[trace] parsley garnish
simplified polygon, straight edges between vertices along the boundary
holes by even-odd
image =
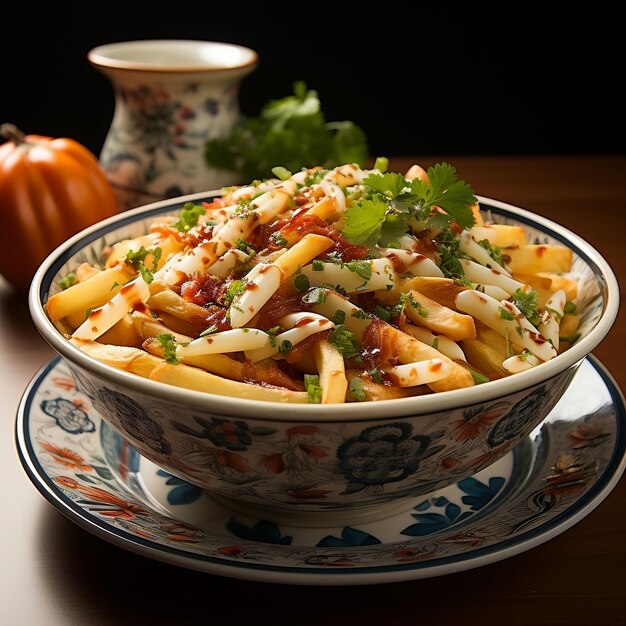
[[[355,273],[362,278],[367,282],[372,276],[372,267],[370,261],[366,260],[355,260],[342,264],[351,271]]]
[[[307,291],[310,287],[310,282],[307,276],[299,271],[295,277],[294,284],[298,291],[303,292]]]
[[[366,372],[374,382],[381,384],[385,382],[385,376],[384,372],[377,367],[375,367],[370,370]]]
[[[328,341],[335,346],[345,359],[355,358],[360,359],[361,357],[361,350],[356,336],[350,331],[346,330],[341,323],[331,330],[328,336]]]
[[[379,318],[387,323],[391,321],[392,316],[392,312],[387,308],[377,305],[374,310],[374,314]]]
[[[317,304],[323,304],[325,301],[328,293],[327,289],[316,287],[309,290],[302,298],[302,303],[312,305]]]
[[[229,136],[209,140],[206,145],[205,156],[209,165],[237,172],[242,180],[262,179],[267,178],[275,165],[280,162],[285,169],[296,172],[302,169],[315,166],[333,167],[347,163],[365,164],[369,156],[366,136],[362,129],[350,121],[328,123],[325,119],[317,92],[308,89],[304,82],[299,81],[294,84],[293,94],[277,100],[271,100],[264,105],[257,117],[242,118],[241,122],[235,126]]]
[[[285,355],[293,348],[293,345],[291,341],[287,340],[282,340],[279,346],[279,353],[284,356]]]
[[[358,376],[354,376],[350,382],[348,390],[349,396],[353,399],[360,402],[368,400],[363,386],[363,382]]]
[[[342,230],[343,236],[349,241],[355,244],[363,244],[372,247],[378,242],[389,204],[378,196],[374,196],[371,200],[365,200],[348,208],[345,214],[345,224]]]
[[[146,250],[143,245],[136,251],[130,250],[125,257],[125,263],[140,273],[145,282],[149,284],[153,281],[153,272],[157,270],[159,260],[163,251],[158,247],[151,250]],[[148,255],[153,254],[153,262],[151,270],[145,265],[145,261]]]
[[[324,264],[321,260],[314,259],[312,262],[312,270],[315,271],[323,271],[324,269]]]
[[[382,174],[371,174],[363,179],[363,184],[368,186],[382,194],[391,200],[393,200],[403,192],[404,188],[409,186],[409,184],[401,174],[395,173],[386,173]]]
[[[202,205],[197,205],[191,202],[186,202],[179,214],[179,220],[172,226],[182,232],[187,232],[197,225],[199,218],[206,213],[206,209]]]
[[[176,356],[176,349],[177,343],[175,337],[171,334],[167,333],[163,333],[158,335],[155,337],[159,342],[163,348],[163,356],[167,363],[172,364],[177,364],[180,362]]]
[[[537,292],[532,289],[528,291],[524,291],[521,289],[517,289],[511,299],[515,305],[530,323],[536,326],[540,321],[537,303]]]
[[[496,264],[503,266],[504,264],[502,249],[500,247],[491,245],[487,238],[478,242],[489,254]]]
[[[255,252],[253,244],[247,241],[239,239],[235,243],[235,249],[239,250],[246,253],[246,254],[250,254]]]
[[[269,337],[269,342],[271,347],[276,347],[276,335],[282,330],[280,326],[276,326],[266,331]]]
[[[345,323],[346,313],[342,310],[337,310],[331,319],[332,322],[336,325],[340,325]]]
[[[250,198],[244,198],[239,200],[236,207],[234,211],[234,215],[235,215],[242,219],[246,219],[249,215],[251,211],[250,206],[252,199]]]
[[[75,272],[70,272],[64,276],[58,283],[61,289],[65,290],[72,286],[76,281],[76,276]]]
[[[417,179],[411,180],[411,193],[417,200],[423,210],[439,207],[447,213],[437,213],[430,219],[431,223],[445,227],[452,220],[460,226],[469,229],[475,224],[475,219],[470,206],[478,201],[471,187],[463,181],[457,181],[456,168],[446,163],[439,163],[428,169],[428,182]]]
[[[225,296],[227,304],[229,305],[233,303],[234,299],[246,289],[247,281],[243,280],[233,280],[229,285],[226,291]]]
[[[322,392],[318,375],[314,375],[304,374],[304,382],[305,388],[307,392],[308,398],[308,403],[321,403],[322,397]]]
[[[292,176],[292,172],[284,167],[280,166],[276,166],[271,169],[271,171],[274,176],[282,181],[284,181],[288,179]]]
[[[470,186],[456,178],[456,169],[447,163],[440,163],[428,169],[428,182],[417,179],[409,182],[399,173],[371,174],[364,178],[365,197],[349,206],[344,216],[343,236],[352,243],[373,248],[378,244],[385,246],[397,246],[401,237],[409,231],[409,225],[413,228],[432,226],[445,231],[449,230],[452,222],[463,228],[474,226],[475,220],[471,207],[477,200]],[[460,274],[458,261],[449,271],[456,275]]]
[[[515,319],[514,315],[509,311],[503,307],[499,307],[500,318],[506,320],[510,321],[514,321]]]
[[[308,175],[305,180],[305,186],[310,186],[321,183],[324,177],[328,172],[328,170],[322,168],[322,169],[317,170],[311,174]]]

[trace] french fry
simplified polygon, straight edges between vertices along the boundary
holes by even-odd
[[[154,280],[150,285],[150,297],[147,303],[148,307],[157,311],[162,311],[168,314],[191,324],[200,324],[206,319],[207,313],[206,309],[193,303],[189,302],[170,289],[167,284],[161,281]]]
[[[498,349],[479,338],[470,338],[462,341],[461,344],[469,363],[470,363],[491,380],[502,378],[509,374],[502,368],[502,363],[506,357]]]
[[[313,352],[317,368],[319,373],[320,385],[322,392],[322,404],[345,402],[348,383],[346,376],[343,356],[339,353],[337,349],[324,338],[314,344]]]
[[[396,288],[386,292],[382,291],[376,292],[376,296],[384,305],[394,305],[399,302],[402,293],[407,293],[412,290],[416,290],[425,296],[448,308],[456,310],[455,301],[456,295],[462,291],[466,290],[468,287],[459,282],[448,278],[415,276],[417,277],[405,279],[399,279],[396,283]]]
[[[523,246],[527,244],[527,238],[526,233],[523,227],[514,225],[492,224],[489,226],[494,229],[496,236],[493,245],[503,248],[506,248],[514,246]]]
[[[395,399],[423,395],[430,393],[430,389],[425,385],[401,388],[387,384],[374,382],[371,377],[358,370],[348,369],[346,375],[348,381],[348,385],[350,385],[356,377],[359,381],[359,385],[363,390],[366,399],[370,401],[375,401]],[[350,387],[348,386],[348,390],[346,396],[346,401],[351,402],[356,400],[350,392]]]
[[[413,323],[426,328],[432,331],[446,336],[455,341],[475,337],[476,333],[474,319],[469,315],[462,314],[435,301],[416,290],[411,290],[404,309],[407,316]]]
[[[127,314],[115,324],[105,333],[99,337],[99,343],[124,346],[131,346],[139,348],[141,345],[141,336],[137,331],[130,314]]]
[[[578,282],[574,279],[561,275],[549,273],[541,273],[536,276],[541,279],[545,278],[549,279],[551,283],[549,289],[552,293],[562,289],[565,293],[568,301],[572,301],[575,300],[578,294]]]
[[[87,263],[82,263],[75,269],[76,282],[83,282],[87,280],[96,274],[100,273],[102,270]]]
[[[506,262],[512,273],[525,274],[535,274],[544,272],[555,273],[561,273],[570,272],[573,259],[573,252],[565,246],[553,244],[527,244],[519,246],[507,248],[503,249],[503,254],[506,258]]]
[[[469,371],[431,346],[421,342],[390,325],[385,325],[383,338],[381,342],[384,346],[391,347],[394,354],[388,356],[395,356],[400,362],[405,364],[437,358],[442,360],[450,366],[450,372],[448,376],[438,381],[435,381],[427,385],[434,391],[444,391],[473,386],[474,380]]]
[[[155,311],[159,318],[170,330],[174,334],[178,334],[190,336],[195,336],[200,332],[206,328],[206,324],[202,323],[198,319],[196,324],[170,314],[162,310],[157,311]]]
[[[465,356],[460,346],[454,341],[448,337],[442,334],[436,335],[426,328],[411,324],[407,324],[403,327],[403,331],[422,342],[435,348],[453,360],[466,360]]]
[[[130,317],[136,332],[142,340],[155,337],[162,334],[170,334],[177,343],[187,343],[192,341],[193,337],[184,333],[180,333],[175,331],[167,324],[140,311],[133,311]]]
[[[116,266],[94,274],[83,282],[76,283],[67,289],[51,296],[46,303],[46,310],[52,321],[67,317],[77,312],[84,318],[86,311],[103,305],[126,283],[134,276],[134,272],[125,264],[120,264]]]
[[[131,239],[122,240],[114,245],[111,252],[107,258],[106,267],[112,267],[124,260],[130,251],[136,252],[143,246],[146,250],[155,248],[159,245],[162,238],[161,234],[154,232]]]
[[[538,274],[522,274],[516,273],[512,275],[514,279],[535,289],[546,291],[552,291],[552,280],[550,277]]]
[[[188,389],[239,398],[254,400],[267,400],[285,403],[307,403],[307,393],[278,388],[273,388],[235,381],[211,374],[207,371],[182,363],[175,365],[167,363],[164,359],[137,348],[125,346],[112,346],[89,341],[85,342],[73,339],[72,343],[81,350],[97,360],[119,369],[136,374],[148,379],[169,384]]]

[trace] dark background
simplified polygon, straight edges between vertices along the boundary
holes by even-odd
[[[501,9],[487,11],[468,4],[462,9],[416,5],[408,9],[399,4],[379,2],[368,7],[354,4],[260,4],[254,11],[239,3],[175,3],[158,10],[155,4],[81,4],[82,10],[61,2],[35,10],[30,4],[14,7],[2,16],[3,34],[0,40],[0,122],[12,122],[27,133],[73,137],[98,154],[113,114],[113,91],[107,79],[87,63],[87,51],[98,44],[132,39],[185,38],[232,42],[249,46],[259,53],[261,64],[242,84],[240,101],[243,114],[256,115],[265,101],[290,94],[293,82],[300,79],[318,91],[327,121],[350,119],[365,129],[373,155],[620,153],[624,151],[623,36],[619,31],[620,19],[600,3],[584,5],[584,13],[577,13],[569,3],[558,9],[526,3],[501,3]]]

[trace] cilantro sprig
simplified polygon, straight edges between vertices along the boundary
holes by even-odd
[[[369,156],[367,139],[362,129],[351,121],[327,122],[316,90],[309,90],[303,81],[294,83],[293,94],[280,99],[268,101],[262,108],[258,116],[244,118],[227,137],[208,140],[204,154],[208,165],[236,172],[245,180],[269,178],[277,163],[281,164],[279,173],[298,172],[303,168],[321,165],[328,168],[347,163],[364,164]]]
[[[129,250],[125,258],[125,263],[138,272],[139,272],[146,283],[151,283],[154,279],[153,274],[158,268],[158,263],[163,252],[159,246],[151,250],[147,250],[143,245],[137,250]],[[146,258],[150,255],[152,255],[153,262],[151,268],[146,267]]]
[[[346,210],[342,235],[350,242],[372,248],[377,245],[388,246],[397,245],[400,238],[409,231],[411,223],[417,222],[429,227],[435,227],[446,230],[454,223],[463,228],[470,228],[475,224],[475,220],[471,205],[477,201],[472,188],[463,181],[457,180],[456,169],[447,163],[439,163],[428,169],[428,180],[415,179],[409,182],[401,174],[393,173],[371,174],[364,178],[363,184],[369,192],[365,198],[355,203]]]
[[[172,226],[181,232],[187,232],[196,226],[201,216],[206,213],[206,209],[201,205],[195,204],[187,201],[180,212],[178,221]]]

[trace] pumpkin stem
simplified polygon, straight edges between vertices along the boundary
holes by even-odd
[[[0,127],[0,136],[10,141],[12,141],[17,145],[25,143],[26,139],[25,134],[14,125],[9,123],[3,123]]]

